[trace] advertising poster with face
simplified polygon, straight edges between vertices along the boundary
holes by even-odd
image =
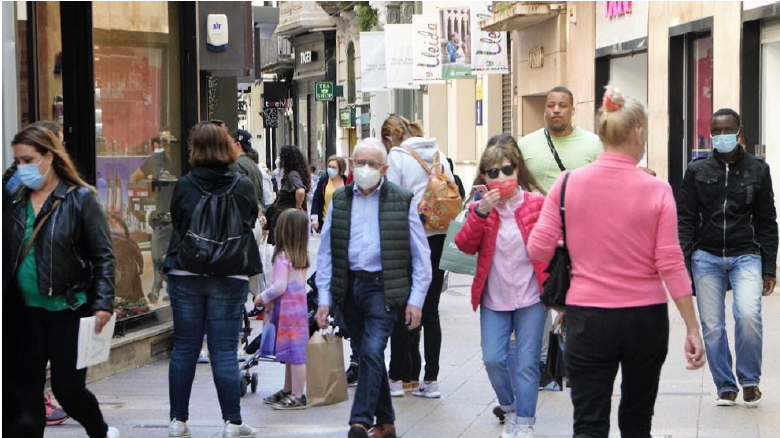
[[[469,46],[472,34],[470,7],[443,7],[438,9],[440,22],[439,35],[441,48],[442,74],[443,79],[472,78],[472,54]]]

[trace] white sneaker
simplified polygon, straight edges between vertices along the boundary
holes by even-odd
[[[504,424],[504,428],[500,438],[516,438],[518,427],[516,424],[516,412],[507,412],[506,419]]]
[[[210,362],[209,358],[209,354],[208,350],[204,349],[202,349],[198,358],[197,363],[205,364]]]
[[[534,433],[533,426],[529,425],[515,425],[515,434],[514,438],[534,438]]]
[[[121,435],[120,434],[119,430],[113,427],[109,427],[106,435],[107,437],[108,438],[120,438]]]
[[[191,435],[186,422],[180,421],[181,420],[172,419],[169,424],[168,429],[168,438],[187,438],[191,437]]]
[[[227,422],[223,431],[223,438],[254,438],[257,430],[243,423],[241,425],[237,425]]]
[[[246,361],[246,357],[244,352],[243,349],[239,349],[237,352],[237,358],[238,362],[244,362]]]
[[[440,398],[441,394],[438,383],[437,381],[424,381],[420,383],[418,388],[412,391],[412,395],[419,397],[430,398]]]
[[[403,381],[399,380],[393,380],[388,378],[390,390],[391,397],[404,397],[404,388]]]

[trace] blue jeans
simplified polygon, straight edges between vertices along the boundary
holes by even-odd
[[[171,299],[174,325],[174,343],[169,366],[169,379],[170,417],[187,422],[190,396],[199,353],[206,333],[212,371],[223,419],[232,422],[241,422],[239,369],[237,365],[237,351],[243,306],[247,298],[248,282],[232,278],[168,275],[168,293]]]
[[[531,425],[535,423],[535,415],[538,396],[538,387],[540,376],[539,358],[541,353],[542,333],[544,325],[545,312],[542,304],[538,303],[533,305],[513,311],[493,311],[484,306],[480,307],[481,345],[483,352],[483,359],[489,379],[501,406],[506,409],[516,409],[518,423]],[[514,365],[508,362],[509,339],[513,330],[515,334],[516,355]]]
[[[692,268],[708,364],[719,394],[728,391],[738,391],[737,384],[732,369],[732,361],[726,329],[725,300],[727,280],[730,280],[733,290],[733,303],[732,310],[735,320],[735,342],[737,379],[742,387],[757,386],[760,380],[762,359],[762,331],[761,302],[763,285],[761,256],[752,254],[732,257],[716,256],[703,251],[695,251],[692,258]]]
[[[398,311],[387,307],[382,278],[350,278],[349,290],[343,305],[343,311],[350,333],[359,349],[359,377],[349,423],[362,423],[369,426],[376,424],[394,424],[395,416],[391,400],[384,354]]]

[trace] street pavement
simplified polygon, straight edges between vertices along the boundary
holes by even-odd
[[[683,351],[684,325],[674,306],[670,304],[671,333],[669,355],[663,368],[653,424],[652,437],[701,438],[767,438],[780,436],[780,340],[780,297],[776,294],[764,300],[764,363],[761,387],[764,397],[762,405],[756,409],[745,408],[739,395],[737,407],[715,407],[716,391],[708,369],[686,371]],[[491,412],[496,400],[483,365],[479,340],[479,318],[470,305],[471,276],[451,275],[447,291],[442,296],[440,308],[443,337],[440,378],[442,399],[421,399],[409,395],[393,399],[399,435],[408,438],[449,437],[478,438],[499,436],[502,429]],[[89,387],[97,396],[108,424],[118,428],[124,437],[166,437],[168,417],[168,361],[164,360],[93,383]],[[281,388],[284,374],[282,364],[264,362],[252,370],[261,375],[257,394],[248,393],[241,401],[243,420],[258,429],[257,437],[345,437],[354,388],[349,389],[350,401],[333,406],[312,408],[302,411],[276,411],[262,403],[262,398]],[[194,437],[220,437],[223,425],[209,365],[198,365],[190,406],[190,428]],[[568,391],[559,392],[543,391],[539,397],[535,433],[537,437],[572,437],[572,408]],[[65,438],[86,436],[77,422],[70,420],[61,425],[47,428],[45,437]],[[620,398],[619,374],[613,393],[611,437],[620,437],[617,425],[617,408]],[[312,262],[318,242],[316,238],[311,241]],[[728,325],[733,351],[733,318]],[[260,331],[260,320],[255,322],[253,337]],[[344,342],[345,356],[349,354],[349,344]],[[388,362],[390,352],[388,347],[385,358]]]

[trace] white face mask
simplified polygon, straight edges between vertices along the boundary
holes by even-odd
[[[360,189],[364,190],[368,190],[373,188],[377,186],[381,178],[381,174],[379,170],[371,168],[368,164],[354,169],[354,177],[355,181]]]

